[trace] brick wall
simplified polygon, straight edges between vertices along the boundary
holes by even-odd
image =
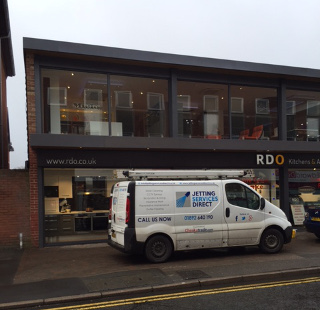
[[[30,233],[30,217],[29,194],[29,175],[27,170],[5,170],[0,170],[0,247],[19,247],[19,233],[23,233],[23,243],[24,247],[30,246],[31,242]]]
[[[31,241],[33,246],[38,247],[39,245],[39,223],[38,216],[39,212],[38,205],[38,193],[37,160],[37,155],[35,151],[29,145],[28,148],[29,172],[30,180],[29,182],[30,186],[29,190],[30,192],[30,227]],[[36,123],[35,100],[35,85],[34,58],[34,54],[28,51],[25,55],[26,86],[27,106],[27,119],[28,141],[30,134],[36,133]]]

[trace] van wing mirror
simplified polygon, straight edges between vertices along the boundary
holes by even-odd
[[[265,207],[265,199],[263,198],[261,198],[260,203],[260,208],[262,211]]]

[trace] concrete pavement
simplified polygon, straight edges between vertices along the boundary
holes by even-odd
[[[281,253],[273,255],[262,254],[258,247],[248,247],[244,249],[222,249],[175,253],[173,257],[169,262],[162,264],[151,264],[142,257],[138,256],[129,256],[117,251],[104,243],[87,245],[51,247],[37,249],[28,249],[22,250],[12,249],[0,250],[0,309],[15,309],[61,302],[85,299],[91,299],[137,292],[158,292],[167,290],[174,287],[199,287],[222,283],[235,283],[253,280],[263,280],[299,276],[320,275],[320,240],[300,227],[297,227],[297,237],[289,244],[285,245]]]

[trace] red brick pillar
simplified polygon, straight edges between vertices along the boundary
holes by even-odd
[[[29,197],[29,178],[28,171],[24,170],[12,170],[0,169],[0,203],[1,207],[0,218],[0,249],[4,247],[11,247],[20,248],[20,233],[22,238],[22,242],[21,246],[26,247],[30,246],[30,224],[28,220],[30,216]]]
[[[36,151],[31,148],[28,143],[29,172],[30,196],[30,227],[31,239],[32,245],[38,247],[39,245],[39,216],[38,193],[38,173],[37,156]],[[35,90],[34,60],[34,56],[31,52],[27,52],[25,56],[26,84],[27,108],[27,118],[28,140],[30,134],[36,133],[36,123]]]

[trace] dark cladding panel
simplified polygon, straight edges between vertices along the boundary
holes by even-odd
[[[256,160],[256,154],[240,153],[197,152],[150,151],[85,151],[63,150],[38,150],[38,164],[43,167],[62,168],[117,168],[121,167],[126,168],[154,168],[159,169],[163,168],[178,169],[203,169],[226,168],[236,168],[251,167],[255,166]]]
[[[135,150],[129,151],[123,151],[71,150],[37,150],[39,167],[54,168],[127,168],[131,169],[140,168],[167,169],[231,169],[235,168],[239,169],[248,168],[278,168],[282,167],[293,168],[316,168],[320,167],[320,153],[307,154],[248,152],[218,152],[214,151],[208,152],[201,151],[197,152],[169,151],[150,151],[152,150],[140,151]]]

